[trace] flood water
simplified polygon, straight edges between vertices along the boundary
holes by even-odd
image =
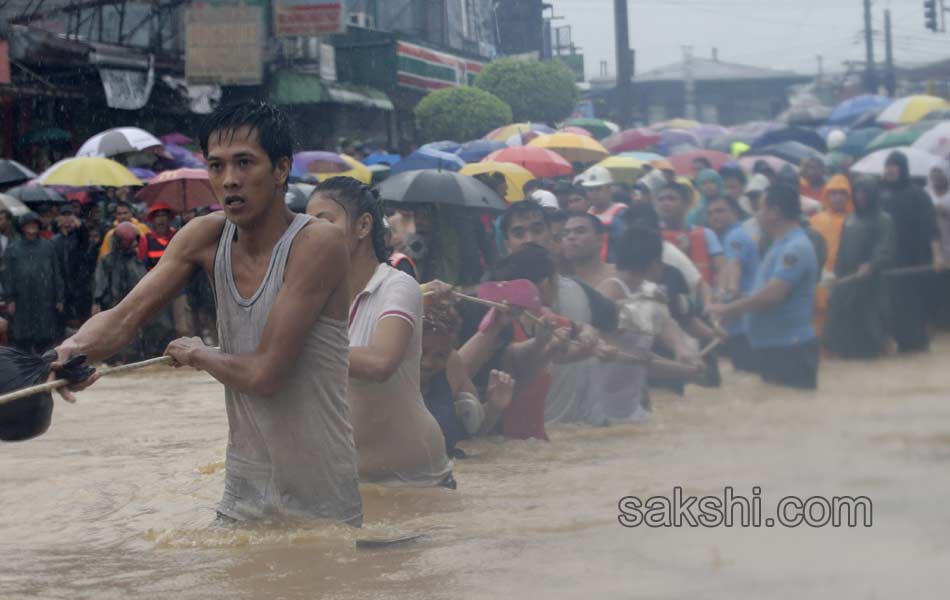
[[[481,440],[464,445],[474,457],[456,462],[457,491],[363,488],[366,526],[360,530],[339,526],[229,530],[209,528],[223,485],[223,460],[227,433],[222,388],[204,373],[157,370],[103,380],[72,406],[57,401],[52,429],[36,441],[0,446],[0,598],[285,598],[780,598],[942,598],[950,585],[950,336],[944,335],[930,354],[862,363],[824,361],[818,394],[779,390],[724,368],[725,384],[721,390],[689,389],[686,399],[654,394],[656,414],[648,423],[602,429],[560,426],[548,429],[552,442]],[[871,528],[622,528],[618,523],[617,501],[624,496],[670,496],[675,485],[694,495],[719,494],[726,485],[747,496],[758,485],[766,514],[783,495],[867,496],[874,502]],[[423,540],[383,549],[356,550],[354,540],[425,532]]]

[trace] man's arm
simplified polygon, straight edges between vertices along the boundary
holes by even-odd
[[[223,384],[242,392],[264,397],[271,397],[279,391],[287,374],[295,364],[307,337],[335,292],[346,283],[345,277],[349,267],[349,258],[345,247],[343,231],[339,227],[318,221],[307,226],[295,238],[285,271],[285,279],[272,307],[264,327],[259,345],[253,352],[241,354],[228,354],[204,345],[199,338],[182,338],[171,343],[166,351],[180,366],[191,366],[206,371]],[[159,269],[169,256],[167,252],[154,271]],[[186,278],[174,291],[188,282]]]
[[[352,378],[378,383],[385,382],[395,373],[402,361],[413,335],[413,325],[403,318],[393,316],[384,317],[378,322],[370,345],[350,348],[349,374]]]
[[[174,298],[189,281],[196,269],[200,268],[200,256],[203,250],[216,243],[224,223],[223,216],[212,215],[195,219],[194,225],[175,237],[169,245],[162,262],[139,282],[131,292],[115,307],[97,314],[87,321],[76,334],[66,340],[57,348],[58,358],[54,368],[75,354],[86,354],[91,361],[103,360],[113,355],[133,340],[138,330]],[[103,292],[99,285],[104,281],[97,276],[96,294]],[[101,258],[96,272],[103,266]]]
[[[792,288],[791,284],[781,279],[772,279],[765,286],[748,296],[726,305],[713,305],[710,309],[710,313],[716,320],[727,319],[733,319],[745,313],[764,311],[783,302],[788,296]]]

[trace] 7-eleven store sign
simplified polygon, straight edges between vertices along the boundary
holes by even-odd
[[[397,61],[397,81],[401,86],[430,91],[450,87],[456,87],[471,84],[477,74],[482,70],[484,63],[459,57],[407,42],[398,41],[396,45]]]

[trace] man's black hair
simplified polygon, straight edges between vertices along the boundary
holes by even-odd
[[[576,213],[570,214],[568,218],[580,218],[588,220],[594,232],[598,234],[603,234],[607,231],[605,226],[599,218],[592,214],[584,212],[586,213]]]
[[[312,197],[318,194],[325,195],[343,207],[352,222],[364,214],[369,214],[373,221],[370,237],[376,257],[379,262],[385,262],[391,254],[391,248],[386,245],[386,229],[382,204],[373,190],[361,182],[353,178],[344,176],[330,177],[317,185],[311,195]]]
[[[115,209],[121,206],[126,208],[135,215],[135,210],[133,206],[130,202],[124,200],[120,200],[115,202]]]
[[[792,186],[784,182],[779,182],[768,189],[765,196],[765,202],[767,206],[776,208],[784,218],[788,220],[799,221],[802,213],[799,190]]]
[[[640,227],[659,231],[661,227],[659,217],[655,209],[652,204],[644,203],[635,203],[624,212],[622,217],[625,224],[630,227]]]
[[[491,279],[495,281],[509,281],[519,279],[527,279],[537,284],[556,275],[556,264],[548,251],[539,245],[530,243],[523,246],[516,252],[500,260],[491,271]]]
[[[693,161],[694,164],[699,163],[704,165],[703,169],[712,169],[712,165],[709,159],[705,157],[701,156],[700,157],[696,157]]]
[[[631,203],[630,198],[630,192],[622,189],[615,189],[612,193],[612,201],[616,203],[622,204],[627,206]]]
[[[730,178],[735,179],[742,183],[744,186],[747,182],[747,177],[740,167],[725,165],[720,168],[718,173],[722,179]]]
[[[683,203],[690,204],[693,194],[689,187],[683,184],[677,182],[673,182],[667,184],[657,192],[657,196],[664,191],[671,190],[678,195]]]
[[[14,217],[12,213],[9,209],[3,208],[4,209],[0,209],[0,214],[4,215],[5,216],[9,222],[14,223]]]
[[[652,265],[661,259],[662,255],[663,241],[659,231],[638,226],[632,226],[625,231],[616,248],[617,261],[616,266],[619,270],[636,273],[643,273]]]
[[[570,181],[557,181],[553,188],[553,192],[557,195],[566,195],[572,193],[574,188]]]
[[[544,183],[542,179],[533,179],[524,183],[523,188],[524,195],[528,195],[532,192],[539,189],[544,189]]]
[[[200,129],[199,140],[202,151],[207,156],[209,148],[209,140],[212,134],[233,136],[238,129],[246,126],[257,133],[259,144],[268,156],[272,165],[276,165],[279,159],[286,157],[292,161],[294,147],[293,130],[288,116],[275,105],[259,101],[244,101],[220,106],[204,120]]]
[[[730,196],[724,195],[719,195],[712,198],[707,205],[707,208],[714,202],[722,201],[726,203],[731,210],[738,216],[744,215],[743,211],[738,203],[738,201]]]
[[[560,223],[565,223],[572,215],[562,210],[559,209],[555,210],[545,210],[545,218],[549,224]]]
[[[535,215],[539,216],[547,222],[543,207],[536,201],[526,198],[525,200],[511,204],[501,216],[500,226],[504,239],[508,239],[508,235],[512,220],[516,218],[525,219]]]

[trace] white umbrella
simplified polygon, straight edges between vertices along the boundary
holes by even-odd
[[[157,146],[161,146],[160,140],[146,131],[135,127],[121,127],[107,130],[91,137],[82,145],[77,153],[78,157],[111,157],[121,154],[140,151]]]
[[[889,148],[876,151],[866,156],[852,166],[851,171],[856,173],[883,176],[887,157],[893,152],[898,151],[902,152],[908,159],[910,173],[911,177],[927,177],[933,167],[943,164],[940,158],[926,151],[911,147],[899,147],[897,148]]]
[[[0,209],[5,209],[10,211],[14,217],[18,217],[30,211],[30,209],[20,200],[7,194],[0,193]]]
[[[911,147],[928,152],[942,158],[950,158],[950,121],[945,121],[938,124],[918,138]]]

